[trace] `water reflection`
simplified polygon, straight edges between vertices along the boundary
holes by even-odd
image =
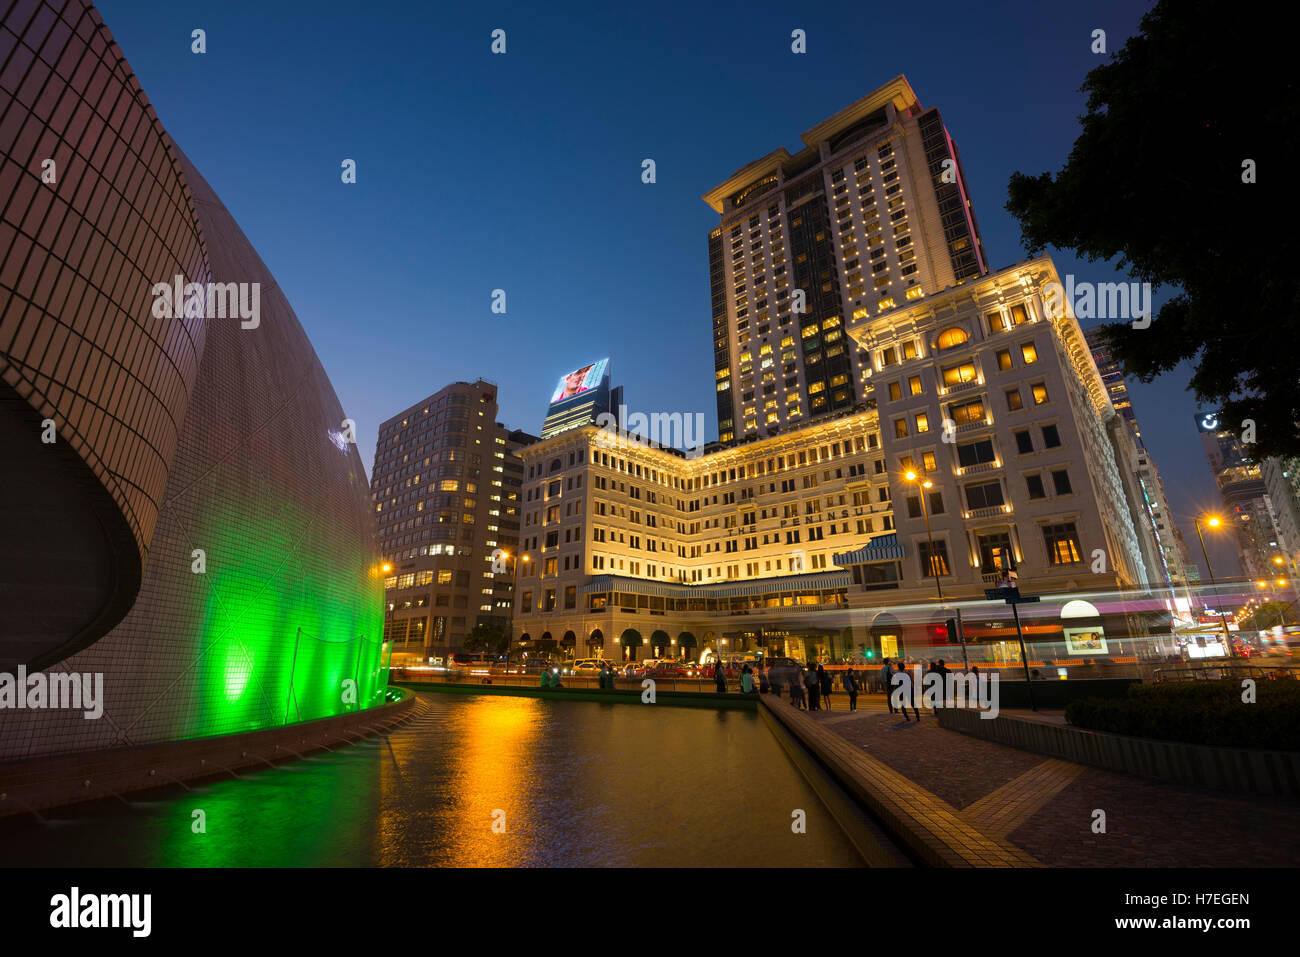
[[[224,780],[149,803],[104,802],[44,827],[29,818],[0,822],[0,863],[15,865],[307,866],[860,866],[860,860],[756,714],[502,697],[421,695],[425,714],[392,734],[239,780]],[[793,834],[790,815],[795,808],[807,811],[807,834]],[[194,810],[206,814],[206,833],[194,833]]]

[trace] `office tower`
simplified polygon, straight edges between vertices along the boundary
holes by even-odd
[[[805,148],[792,156],[783,147],[745,166],[702,197],[720,216],[720,224],[708,234],[719,435],[722,444],[772,434],[817,415],[860,405],[870,392],[864,355],[845,335],[844,324],[987,273],[988,267],[958,153],[936,108],[923,109],[905,78],[901,76],[802,134]]]
[[[1170,588],[1187,585],[1186,565],[1191,560],[1171,512],[1163,481],[1152,457],[1142,441],[1140,427],[1127,388],[1120,363],[1113,357],[1103,335],[1101,326],[1094,326],[1085,331],[1085,338],[1114,410],[1131,430],[1135,442],[1126,444],[1119,436],[1119,423],[1111,430],[1118,460],[1136,485],[1129,497],[1135,508],[1135,520],[1143,523],[1149,528],[1155,549],[1150,565]]]
[[[1278,539],[1277,557],[1283,557],[1281,568],[1275,566],[1273,570],[1290,579],[1294,579],[1300,571],[1300,459],[1272,457],[1263,460],[1261,470],[1274,516]]]
[[[1140,446],[1141,444],[1141,431],[1128,392],[1121,365],[1112,355],[1103,334],[1103,326],[1097,325],[1085,330],[1085,338],[1113,406],[1118,413],[1130,423]]]
[[[1209,465],[1221,495],[1225,520],[1237,550],[1241,574],[1254,579],[1270,578],[1275,575],[1273,558],[1278,556],[1282,539],[1259,460],[1253,453],[1250,443],[1243,442],[1244,430],[1225,421],[1215,412],[1201,412],[1194,416]],[[1229,577],[1221,571],[1216,577]]]
[[[385,634],[397,659],[443,655],[462,646],[465,635],[479,623],[506,627],[512,602],[521,467],[517,451],[537,438],[497,423],[497,386],[482,380],[453,383],[381,424],[371,481],[372,500],[386,576]]]
[[[5,201],[0,237],[0,481],[5,491],[0,548],[0,671],[27,668],[103,676],[103,720],[87,720],[80,709],[0,709],[0,760],[158,743],[271,728],[382,704],[387,681],[381,665],[382,596],[377,548],[360,455],[345,433],[345,413],[292,307],[218,196],[167,134],[99,13],[86,2],[18,4],[0,27],[0,108],[6,130],[26,130],[0,145]],[[232,286],[257,319],[211,310]],[[42,159],[55,159],[58,181],[42,181]],[[356,682],[351,700],[341,693],[344,679]]]
[[[596,422],[606,414],[617,415],[624,396],[622,387],[613,388],[611,382],[611,359],[606,357],[582,366],[560,377],[552,395],[543,424],[541,438],[547,438],[567,430]]]

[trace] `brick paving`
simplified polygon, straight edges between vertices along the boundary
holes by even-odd
[[[769,695],[763,703],[772,715],[797,734],[803,744],[824,761],[832,763],[843,771],[843,782],[910,851],[929,866],[968,867],[1037,867],[1039,862],[1012,843],[989,834],[949,805],[875,758],[862,752],[828,727],[819,726],[818,718],[827,712],[803,712]]]
[[[1300,856],[1300,800],[1238,795],[1113,773],[1067,762],[941,729],[931,714],[923,711],[920,723],[887,713],[882,695],[862,695],[856,716],[846,712],[847,696],[836,696],[836,711],[803,713],[810,721],[872,757],[952,809],[989,839],[1003,839],[1049,866],[1152,867],[1292,866]],[[1105,811],[1106,833],[1093,833],[1094,810]],[[1060,721],[1059,715],[1044,714],[1040,720]]]

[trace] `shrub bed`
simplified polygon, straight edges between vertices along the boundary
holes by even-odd
[[[1067,704],[1066,721],[1075,727],[1163,740],[1214,746],[1282,750],[1300,750],[1300,682],[1287,680],[1257,681],[1255,703],[1242,703],[1243,688],[1240,682],[1226,680],[1133,685],[1122,699],[1086,698]]]

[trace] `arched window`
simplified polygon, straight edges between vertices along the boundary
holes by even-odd
[[[941,350],[951,348],[966,343],[970,338],[963,328],[953,326],[940,332],[936,341],[937,348]]]
[[[563,467],[561,458],[555,458],[550,465],[549,472],[553,473],[562,469]]]

